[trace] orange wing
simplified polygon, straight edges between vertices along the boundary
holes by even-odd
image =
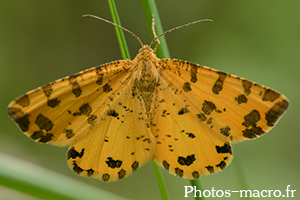
[[[174,59],[165,59],[160,61],[163,68],[161,72],[161,82],[157,90],[157,97],[155,115],[153,122],[152,132],[157,140],[157,145],[154,160],[166,169],[177,176],[194,179],[206,174],[216,172],[221,170],[228,165],[232,158],[232,149],[230,143],[259,137],[271,129],[287,108],[288,104],[286,97],[268,88],[251,82],[241,78],[198,65],[187,62]]]
[[[49,143],[60,146],[70,144],[73,139],[81,133],[86,131],[93,125],[93,121],[99,116],[93,116],[95,107],[101,112],[105,112],[110,104],[125,87],[129,80],[129,67],[132,61],[117,61],[83,71],[73,76],[66,77],[44,86],[31,91],[11,102],[8,107],[8,113],[26,135],[38,142],[45,143]],[[124,81],[124,85],[118,84]]]
[[[78,174],[98,178],[104,181],[114,181],[126,177],[151,158],[152,158],[155,150],[155,142],[150,130],[147,118],[144,104],[139,93],[132,80],[132,73],[129,68],[133,65],[132,61],[117,61],[81,72],[73,76],[64,78],[45,86],[29,92],[9,104],[8,109],[8,113],[26,135],[38,142],[56,145],[71,145],[69,149],[67,157],[69,166]]]

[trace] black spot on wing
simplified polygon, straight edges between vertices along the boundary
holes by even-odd
[[[47,105],[52,108],[53,108],[57,106],[59,106],[59,105],[61,101],[59,100],[57,99],[59,98],[53,98],[55,99],[50,99],[47,101]]]
[[[39,114],[36,119],[35,124],[42,130],[50,131],[53,127],[53,122],[48,118],[41,114]]]
[[[223,146],[219,147],[221,146],[216,145],[216,149],[217,153],[221,154],[222,153],[228,153],[232,154],[232,149],[231,145],[227,142],[225,142]]]
[[[186,92],[188,92],[192,90],[191,87],[191,86],[189,82],[185,82],[183,85],[183,90]]]
[[[213,166],[212,166],[208,165],[210,166],[205,166],[205,167],[211,174],[214,173],[214,169]]]
[[[191,137],[192,139],[196,137],[193,133],[186,132],[188,133],[186,133],[190,139]]]
[[[191,80],[189,80],[193,83],[197,82],[197,65],[192,64],[190,65],[191,67],[190,71],[191,73]]]
[[[88,177],[92,176],[94,174],[94,170],[92,169],[88,169],[87,171],[86,169],[87,175]]]
[[[40,131],[36,131],[30,136],[32,139],[42,143],[45,143],[51,141],[54,135],[51,133],[44,133],[41,129]]]
[[[77,165],[76,161],[73,161],[73,171],[78,174],[82,173],[84,170],[80,167]]]
[[[78,157],[81,158],[82,158],[82,157],[84,154],[84,149],[85,151],[84,147],[82,150],[81,148],[81,152],[76,151],[74,147],[72,147],[68,150],[67,157],[68,161],[70,158],[74,159]]]
[[[211,124],[213,119],[211,116],[207,121],[207,124]]]
[[[193,171],[195,172],[192,172],[192,176],[195,180],[196,179],[200,177],[200,175],[197,171]]]
[[[107,116],[118,117],[119,115],[116,111],[111,109],[112,110],[108,110],[107,112]]]
[[[52,84],[48,84],[48,85],[42,87],[42,89],[46,97],[49,99],[53,91],[52,86]]]
[[[102,175],[102,180],[105,182],[109,181],[110,177],[111,176],[107,173],[106,173]]]
[[[164,160],[162,163],[164,168],[167,170],[169,170],[169,168],[170,164],[166,161]]]
[[[151,143],[151,142],[150,138],[147,138],[143,139],[143,142],[145,142],[149,144]]]
[[[111,157],[107,157],[107,161],[105,161],[108,166],[109,167],[113,169],[116,168],[120,168],[122,164],[122,161],[120,160],[115,160]]]
[[[94,121],[98,118],[97,117],[96,115],[90,115],[87,120],[87,123],[92,125],[93,123],[94,125]]]
[[[168,113],[167,110],[164,109],[162,112],[162,115],[160,116],[165,117],[168,115],[170,115],[169,111]]]
[[[261,118],[259,113],[260,112],[256,110],[252,110],[250,113],[245,116],[244,117],[244,122],[241,124],[247,127],[252,126],[254,126]]]
[[[178,111],[178,115],[182,115],[187,113],[190,112],[185,106],[184,108],[182,108]]]
[[[77,99],[80,95],[81,97],[82,91],[79,84],[75,81],[75,82],[72,83],[72,92],[75,96]]]
[[[189,166],[192,164],[193,164],[193,163],[196,159],[194,154],[190,154],[192,155],[188,155],[186,158],[184,157],[179,156],[177,161],[180,165],[184,165]]]
[[[271,127],[272,125],[273,127],[279,118],[285,111],[288,107],[289,106],[289,102],[287,100],[283,100],[279,102],[278,102],[266,113],[265,118],[267,121],[267,125]]]
[[[121,169],[118,173],[118,178],[121,179],[125,177],[126,175],[126,171],[123,169]]]
[[[222,161],[220,163],[215,166],[218,167],[222,170],[226,167],[226,162]]]
[[[231,130],[229,126],[224,127],[220,128],[220,133],[225,136],[228,137],[230,134],[230,130]]]
[[[274,91],[270,89],[265,89],[265,92],[262,98],[263,101],[270,101],[272,102],[278,98],[279,98],[280,94],[275,91]]]
[[[85,171],[87,174],[85,174],[89,177],[93,175],[94,174],[94,170],[92,169],[88,169],[86,170],[80,167],[74,159],[73,164],[73,168],[71,169],[73,169],[75,173],[80,174]]]
[[[251,92],[251,88],[253,84],[252,82],[245,80],[243,80],[242,83],[244,89],[244,93],[247,95],[249,95]]]
[[[243,94],[242,94],[237,97],[235,97],[235,101],[239,104],[243,103],[247,103],[247,99],[248,100],[246,96]]]
[[[136,161],[135,160],[131,166],[132,167],[132,171],[136,171],[137,170],[139,166],[139,162]]]
[[[29,95],[24,95],[20,97],[16,100],[15,101],[16,103],[23,107],[25,107],[29,105],[30,105],[30,100],[28,96]]]
[[[92,111],[92,109],[89,103],[84,103],[79,109],[80,113],[83,115],[89,116]]]
[[[84,115],[89,116],[92,111],[92,108],[89,103],[86,103],[82,104],[79,108],[79,112],[75,112],[74,111],[73,116],[79,116]]]
[[[212,92],[215,94],[219,94],[220,91],[222,91],[225,78],[226,78],[227,74],[222,72],[218,72],[219,76],[219,77],[216,81],[213,87],[212,88]]]
[[[75,135],[75,134],[72,129],[64,129],[63,132],[64,133],[66,138],[69,139],[74,137]]]
[[[184,171],[183,170],[179,168],[175,168],[175,174],[180,177],[182,177],[184,173]]]
[[[97,77],[96,84],[101,85],[102,85],[103,81],[103,74],[99,74]]]
[[[215,104],[213,102],[205,100],[203,104],[202,105],[202,110],[204,113],[204,114],[208,115],[212,113],[216,108]]]
[[[255,138],[260,135],[264,134],[265,133],[262,129],[262,128],[258,126],[256,124],[254,125],[250,128],[251,129],[247,128],[241,132],[243,132],[243,134],[241,134],[245,137],[250,139]]]
[[[29,129],[30,122],[29,119],[29,114],[23,112],[21,109],[12,107],[8,107],[7,110],[8,114],[18,125],[23,132],[27,132]]]
[[[103,92],[107,93],[111,91],[112,91],[112,90],[111,86],[107,83],[103,86]]]
[[[261,119],[259,111],[255,110],[252,110],[250,113],[245,116],[244,117],[244,122],[241,124],[246,127],[245,130],[241,131],[243,132],[243,136],[249,138],[249,139],[257,137],[257,135],[263,135],[261,134],[265,133],[259,125],[258,127],[256,123]]]
[[[200,113],[196,115],[201,121],[206,121],[207,117],[202,113]]]

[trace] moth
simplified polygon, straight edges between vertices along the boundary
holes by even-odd
[[[106,182],[119,180],[129,175],[151,159],[174,175],[185,178],[194,179],[223,170],[231,161],[233,157],[233,152],[231,144],[260,137],[271,130],[288,107],[289,103],[285,96],[271,89],[239,77],[215,70],[207,67],[176,59],[159,59],[155,53],[159,43],[159,37],[174,30],[203,21],[201,20],[171,29],[154,38],[149,45],[144,45],[138,37],[127,29],[102,18],[96,17],[128,32],[138,39],[142,47],[140,51],[133,60],[118,60],[85,70],[74,75],[63,78],[28,92],[10,103],[7,110],[9,115],[26,135],[37,142],[61,146],[70,146],[66,156],[69,167],[79,175],[97,178]],[[158,45],[152,51],[151,47],[156,40]]]

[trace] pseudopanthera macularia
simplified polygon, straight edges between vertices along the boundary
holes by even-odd
[[[206,67],[175,59],[158,59],[149,46],[144,45],[134,60],[119,60],[83,71],[73,76],[63,78],[49,84],[31,91],[11,102],[8,107],[8,113],[26,135],[38,142],[62,146],[70,145],[67,155],[68,164],[76,173],[85,176],[97,178],[104,181],[113,181],[126,177],[151,159],[176,176],[193,179],[222,170],[232,161],[232,148],[230,144],[260,137],[272,128],[288,107],[288,101],[285,96],[275,91],[247,80]]]

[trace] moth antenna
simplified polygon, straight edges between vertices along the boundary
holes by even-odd
[[[201,19],[203,20],[199,20],[192,22],[182,25],[176,27],[168,30],[157,36],[153,39],[149,45],[151,47],[153,45],[154,41],[157,41],[159,37],[164,36],[162,35],[166,35],[166,34],[171,32],[182,28],[185,27],[198,23],[202,22],[207,21],[213,22],[213,20],[209,19]],[[155,46],[155,50],[157,49]]]
[[[153,13],[152,16],[152,31],[155,39],[156,38],[157,38],[157,36],[155,30],[155,17]],[[160,39],[156,39],[157,44],[154,49],[153,51],[156,52],[157,49],[160,45],[160,41],[158,40]]]
[[[113,25],[117,27],[122,29],[123,30],[127,32],[137,39],[141,45],[142,47],[143,45],[143,44],[141,40],[137,35],[125,28],[106,19],[93,15],[89,14],[86,14],[81,17],[90,17],[98,19],[105,22]]]

